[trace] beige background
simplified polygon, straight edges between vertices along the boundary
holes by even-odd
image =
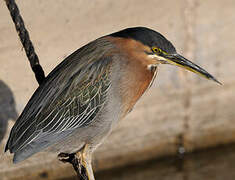
[[[119,126],[102,146],[97,150],[94,160],[95,170],[101,170],[138,161],[177,153],[181,143],[187,151],[234,142],[235,138],[235,98],[234,94],[235,88],[235,63],[234,59],[235,45],[235,0],[179,0],[175,1],[169,0],[162,1],[158,0],[131,0],[127,1],[95,0],[88,1],[76,0],[49,0],[45,1],[39,0],[17,1],[26,25],[29,31],[36,50],[39,56],[41,64],[47,74],[60,62],[67,56],[83,45],[96,38],[127,27],[138,26],[145,26],[157,30],[173,43],[179,53],[199,64],[220,80],[224,85],[220,86],[211,81],[203,79],[193,74],[171,66],[161,65],[157,79],[149,92],[145,94],[131,114],[124,121],[120,122]],[[38,86],[16,33],[14,26],[3,0],[0,4],[0,79],[11,89],[15,102],[10,101],[8,106],[12,106],[8,113],[16,111],[20,113],[35,90]],[[6,120],[5,126],[8,126],[8,132],[0,145],[0,176],[4,179],[22,178],[26,179],[41,178],[40,174],[47,171],[49,178],[72,176],[73,172],[70,167],[57,161],[54,154],[38,154],[18,165],[12,165],[11,155],[2,153],[10,128],[14,124],[15,116],[5,118],[5,111],[0,111]],[[4,97],[12,97],[7,89],[0,94],[0,109],[6,108]]]

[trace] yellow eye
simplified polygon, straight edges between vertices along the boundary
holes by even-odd
[[[156,47],[154,47],[153,46],[152,51],[157,54],[161,54],[162,52],[162,50]]]

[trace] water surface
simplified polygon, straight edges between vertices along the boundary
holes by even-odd
[[[230,145],[228,146],[220,147],[187,154],[183,156],[162,158],[163,159],[155,159],[137,164],[115,169],[102,171],[95,174],[96,180],[235,180],[235,145]],[[74,177],[66,180],[77,179]]]
[[[229,146],[204,150],[200,152],[191,153],[186,155],[182,157],[170,157],[162,159],[157,159],[146,162],[133,165],[113,170],[109,170],[101,172],[96,173],[96,180],[235,180],[235,145],[231,145]]]

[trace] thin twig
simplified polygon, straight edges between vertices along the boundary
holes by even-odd
[[[25,27],[24,22],[21,16],[18,8],[15,2],[15,0],[5,0],[7,6],[9,10],[13,21],[15,25],[16,30],[20,38],[22,44],[24,48],[32,69],[39,84],[40,84],[44,81],[45,77],[44,71],[43,70],[39,62],[39,60],[37,54],[36,54],[32,43],[30,39],[29,34],[26,28]]]

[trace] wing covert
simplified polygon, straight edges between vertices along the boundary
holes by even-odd
[[[70,66],[72,71],[76,71],[69,64],[69,62],[65,62],[68,68],[64,69],[64,75],[58,74],[57,72],[53,72],[49,75],[46,83],[39,87],[32,97],[21,115],[14,125],[7,143],[6,150],[9,149],[14,153],[39,142],[42,143],[44,148],[56,142],[72,133],[74,129],[86,126],[92,122],[103,107],[106,99],[109,87],[111,86],[110,78],[111,58],[106,58],[104,59],[100,58],[100,59],[91,64],[85,64],[70,76],[66,76]],[[39,152],[34,150],[32,154]],[[55,139],[55,134],[57,135]],[[31,147],[30,147],[32,149],[36,149]]]

